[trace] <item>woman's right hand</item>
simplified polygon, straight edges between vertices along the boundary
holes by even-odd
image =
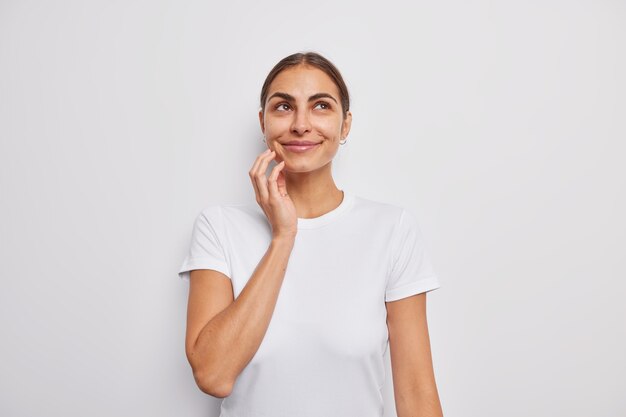
[[[287,192],[285,177],[282,171],[285,163],[282,161],[272,168],[269,178],[265,175],[269,162],[275,158],[275,152],[268,149],[266,151],[258,155],[249,173],[256,195],[256,200],[264,212],[270,223],[272,230],[273,237],[295,237],[297,230],[297,213],[293,202]]]

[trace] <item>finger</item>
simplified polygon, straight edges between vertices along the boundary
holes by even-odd
[[[266,173],[268,164],[272,160],[274,156],[274,152],[272,151],[262,157],[256,172],[255,175],[255,179],[262,201],[267,201],[269,197],[269,192],[268,190]]]
[[[266,148],[266,150],[257,156],[254,163],[249,172],[249,176],[255,191],[257,201],[259,201],[261,197],[260,191],[255,177],[257,172],[258,172],[259,166],[264,156],[268,154],[270,150]]]
[[[288,192],[287,190],[285,176],[284,170],[285,166],[285,164],[283,164],[283,166],[280,171],[277,178],[277,183],[278,189],[280,193],[282,196],[286,196]]]
[[[256,170],[258,166],[263,158],[263,157],[269,153],[270,149],[266,149],[266,150],[257,155],[253,164],[250,170],[250,172],[256,172]]]
[[[259,162],[261,155],[258,155],[255,159],[254,163],[250,169],[248,174],[254,189],[257,202],[258,201],[260,201],[259,191],[254,178],[254,174],[256,171],[257,166]]]
[[[282,161],[274,167],[268,180],[268,183],[270,191],[270,195],[276,197],[283,197],[284,192],[280,193],[277,183],[277,178],[281,170],[284,166],[284,161]]]

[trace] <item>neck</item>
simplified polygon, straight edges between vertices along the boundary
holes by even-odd
[[[336,208],[342,202],[343,196],[342,191],[338,189],[331,175],[331,163],[318,170],[306,172],[285,172],[286,187],[290,197],[294,204],[296,209],[297,217],[302,218],[313,218],[318,217]]]

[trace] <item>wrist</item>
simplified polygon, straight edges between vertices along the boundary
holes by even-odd
[[[271,244],[275,246],[293,246],[293,245],[295,241],[296,234],[294,233],[280,233],[282,234],[277,234],[272,236],[272,239]]]

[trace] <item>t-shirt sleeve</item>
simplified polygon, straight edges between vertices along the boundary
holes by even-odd
[[[190,280],[190,271],[197,269],[211,269],[221,272],[230,278],[231,276],[230,268],[226,258],[224,248],[220,240],[218,232],[221,218],[221,209],[218,205],[205,208],[196,218],[193,227],[189,250],[179,270],[178,274],[181,279],[188,281]]]
[[[385,301],[395,301],[413,295],[433,290],[440,287],[440,283],[434,271],[426,248],[424,239],[415,216],[405,209],[403,209],[392,240],[391,268],[387,282],[385,297]]]

